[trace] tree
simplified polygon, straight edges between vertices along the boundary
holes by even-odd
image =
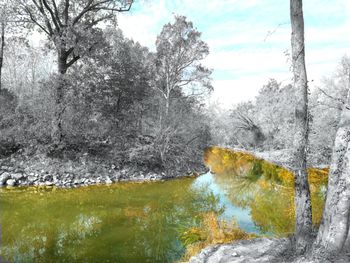
[[[1,16],[0,25],[0,35],[1,33],[0,40],[0,91],[1,93],[2,83],[2,71],[4,54],[5,40],[5,34],[6,20],[3,18],[7,17],[5,15],[5,8],[1,6],[0,9],[0,18]]]
[[[0,91],[1,93],[2,85],[2,72],[4,60],[5,39],[6,33],[8,28],[8,24],[10,23],[13,18],[14,14],[12,8],[12,2],[10,1],[6,1],[0,0]]]
[[[50,1],[44,0],[35,0],[31,1],[23,0],[17,0],[19,9],[18,11],[22,22],[30,22],[42,32],[46,34],[50,42],[54,47],[57,53],[57,62],[58,76],[56,80],[55,91],[55,101],[56,107],[52,130],[52,141],[57,145],[61,143],[63,137],[62,128],[62,115],[64,111],[63,99],[64,95],[65,81],[65,75],[68,69],[78,61],[81,57],[97,48],[101,34],[101,30],[95,27],[102,22],[111,21],[115,18],[115,13],[130,10],[132,4],[132,0],[81,0],[77,1],[65,0],[54,0]]]
[[[266,137],[263,145],[265,150],[290,149],[292,148],[293,133],[290,133],[294,126],[294,106],[295,102],[294,100],[295,96],[293,86],[288,84],[284,86],[273,79],[270,79],[263,87],[256,98],[254,116],[256,119]]]
[[[350,244],[350,233],[349,229],[350,223],[350,145],[349,141],[350,127],[350,66],[345,64],[344,71],[348,77],[347,80],[348,91],[347,98],[344,104],[339,123],[336,135],[333,151],[330,169],[326,202],[321,225],[314,245],[314,249],[321,249],[329,256],[340,252],[343,250],[349,250]]]
[[[135,137],[143,133],[144,127],[144,118],[148,113],[146,100],[153,97],[155,92],[150,86],[151,71],[148,70],[148,64],[151,64],[148,58],[151,54],[148,49],[133,41],[125,38],[120,30],[112,28],[107,28],[104,32],[105,43],[103,47],[93,54],[88,55],[81,59],[79,67],[74,67],[67,75],[70,87],[65,97],[67,104],[66,114],[62,117],[66,120],[72,119],[74,114],[76,119],[73,121],[65,121],[67,129],[79,136],[81,139],[97,139],[91,137],[92,134],[96,134],[96,137],[105,138],[109,136],[113,138],[113,142],[125,140],[127,134],[131,134]],[[94,132],[91,128],[92,123],[99,128],[105,132]],[[84,135],[91,134],[89,138]],[[154,118],[149,122],[154,123]],[[90,129],[86,127],[90,125]]]
[[[169,113],[171,98],[175,90],[180,90],[191,96],[197,96],[203,94],[203,92],[212,90],[210,79],[211,71],[199,63],[209,54],[208,45],[200,39],[201,35],[193,26],[193,23],[189,21],[183,16],[175,16],[175,21],[173,24],[169,23],[165,25],[157,39],[156,44],[157,51],[156,56],[156,81],[155,86],[165,100],[165,107],[164,116],[166,119]]]
[[[166,24],[157,38],[156,44],[155,65],[155,76],[154,87],[158,92],[160,96],[159,119],[159,129],[156,140],[156,147],[161,157],[162,164],[167,159],[166,153],[171,151],[173,140],[177,137],[181,130],[179,123],[179,116],[178,112],[189,106],[185,103],[192,100],[195,103],[199,103],[194,99],[212,90],[210,75],[211,71],[202,65],[201,61],[208,55],[209,51],[208,45],[200,39],[201,33],[194,28],[193,23],[189,21],[183,16],[175,16],[175,22]]]
[[[266,138],[260,126],[254,117],[259,109],[256,109],[254,104],[251,102],[245,102],[237,105],[231,112],[230,116],[233,122],[231,127],[234,131],[234,140],[240,147],[247,148],[251,147],[255,148],[261,146],[263,142],[264,142]]]
[[[310,110],[312,118],[312,122],[310,124],[310,151],[313,155],[309,157],[313,164],[328,164],[331,162],[332,150],[343,106],[346,102],[347,93],[349,88],[349,81],[350,57],[344,56],[341,60],[335,72],[329,77],[324,77],[319,87],[311,93],[310,106]],[[322,110],[322,114],[318,113]]]
[[[296,214],[296,228],[295,230],[297,250],[300,253],[304,252],[308,244],[310,235],[312,230],[312,218],[311,201],[307,170],[307,164],[308,126],[308,87],[305,63],[304,25],[302,2],[302,0],[290,0],[290,13],[292,32],[291,42],[292,50],[292,57],[294,81],[294,87],[296,96],[295,115],[295,126],[294,145],[295,149],[294,156],[295,192]]]

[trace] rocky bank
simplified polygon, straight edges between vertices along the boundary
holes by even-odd
[[[65,188],[75,187],[99,184],[111,184],[116,182],[129,181],[139,182],[148,181],[154,181],[165,180],[178,177],[187,176],[195,176],[199,174],[195,173],[179,171],[166,172],[160,170],[152,171],[146,167],[127,165],[114,164],[110,162],[102,162],[98,159],[93,159],[87,156],[83,156],[78,160],[73,161],[48,158],[44,155],[38,155],[33,158],[22,158],[13,154],[11,157],[0,159],[0,187],[29,186],[53,186]],[[197,169],[203,172],[204,167]]]
[[[190,259],[189,263],[265,263],[284,262],[283,258],[290,243],[289,239],[285,238],[280,239],[274,238],[256,238],[258,239],[245,240],[229,244],[224,244],[212,246],[206,248],[202,250],[199,254],[195,256]]]
[[[291,239],[285,238],[255,238],[257,239],[245,240],[229,244],[222,244],[208,247],[204,249],[197,255],[193,257],[189,260],[189,263],[350,263],[350,254],[343,254],[335,255],[335,257],[329,259],[325,259],[322,254],[302,256],[298,256],[293,252]]]

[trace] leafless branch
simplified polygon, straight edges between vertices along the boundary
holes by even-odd
[[[331,99],[341,103],[343,105],[345,105],[345,103],[342,99],[332,96],[327,93],[322,89],[318,87],[319,90],[327,97]]]

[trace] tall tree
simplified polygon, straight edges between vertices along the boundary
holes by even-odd
[[[176,136],[179,131],[178,122],[178,114],[171,115],[172,111],[171,106],[180,105],[176,100],[177,96],[181,100],[185,100],[185,96],[191,98],[197,97],[204,94],[212,89],[210,76],[211,71],[200,63],[209,54],[209,49],[207,44],[201,40],[201,33],[194,28],[193,23],[189,21],[183,16],[175,16],[175,22],[166,24],[157,39],[156,44],[157,51],[155,55],[155,81],[154,85],[161,97],[159,114],[160,118],[160,126],[157,138],[157,145],[163,164],[166,159],[166,154],[169,150],[172,139]]]
[[[0,92],[2,88],[2,72],[4,60],[5,39],[6,33],[8,28],[8,24],[13,17],[13,14],[11,6],[12,2],[8,1],[0,0]]]
[[[209,54],[208,45],[200,39],[201,33],[193,27],[193,23],[189,21],[183,16],[175,16],[175,21],[173,24],[169,23],[165,25],[157,39],[156,44],[157,51],[156,56],[156,87],[165,100],[165,118],[168,116],[170,107],[171,97],[175,90],[181,90],[190,95],[200,95],[206,90],[211,90],[212,88],[210,81],[210,77],[211,71],[199,63]]]
[[[304,252],[307,247],[312,229],[312,216],[310,190],[309,187],[307,171],[307,156],[308,134],[309,125],[308,120],[308,87],[305,60],[304,27],[302,0],[290,0],[290,13],[292,32],[291,40],[294,83],[294,87],[296,96],[295,117],[295,125],[294,146],[295,148],[294,157],[295,191],[296,215],[296,228],[295,230],[297,250],[300,253]]]
[[[132,0],[80,0],[76,1],[68,0],[54,0],[50,1],[44,0],[17,0],[20,14],[23,22],[29,22],[33,24],[48,36],[50,43],[53,44],[57,54],[57,63],[58,75],[55,87],[55,113],[52,130],[52,141],[57,145],[61,143],[63,135],[62,130],[62,115],[64,111],[63,99],[64,95],[65,79],[64,77],[68,69],[73,65],[83,56],[97,47],[99,43],[99,37],[102,31],[95,27],[102,22],[114,21],[116,12],[129,11],[132,4]]]
[[[350,225],[350,142],[350,85],[350,65],[345,65],[344,70],[348,77],[347,80],[348,91],[347,98],[344,104],[339,123],[334,145],[329,176],[327,195],[322,222],[314,246],[315,250],[320,248],[329,255],[341,252],[343,250],[350,250],[350,233],[349,229]]]

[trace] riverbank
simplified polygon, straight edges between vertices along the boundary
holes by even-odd
[[[285,262],[286,257],[288,257],[288,248],[290,248],[290,240],[286,238],[257,238],[255,239],[239,241],[234,243],[217,245],[208,247],[204,249],[197,255],[193,257],[189,260],[189,263],[241,263],[245,262],[254,263],[264,263]]]
[[[239,241],[234,243],[211,246],[204,249],[197,255],[191,258],[188,263],[267,263],[345,263],[350,262],[350,254],[339,254],[329,259],[325,259],[320,253],[319,255],[297,256],[293,251],[291,238],[257,238],[255,239]]]
[[[276,165],[284,168],[288,170],[293,171],[293,153],[292,151],[287,149],[270,151],[253,151],[240,148],[223,147],[223,148],[236,152],[241,152],[249,154],[259,159],[262,159],[266,161]],[[310,158],[310,160],[308,160],[308,168],[324,169],[330,166],[327,164],[318,162]]]
[[[57,158],[52,158],[48,157],[44,154],[39,154],[30,157],[19,154],[14,154],[8,157],[0,159],[0,187],[31,186],[54,186],[62,188],[68,188],[100,184],[110,184],[118,182],[141,182],[167,180],[175,178],[190,176],[197,176],[207,171],[204,165],[199,164],[186,171],[181,167],[170,171],[166,171],[159,168],[152,170],[145,166],[126,164],[123,165],[109,161],[104,161],[99,158],[86,155],[82,155],[78,158],[74,160],[64,160]]]
[[[320,255],[321,260],[315,259],[295,258],[291,239],[287,238],[260,238],[243,241],[238,241],[234,243],[229,243],[206,247],[190,259],[189,263],[214,263],[219,262],[223,263],[248,262],[321,262],[332,262],[334,261],[327,261]],[[260,159],[268,162],[270,165],[265,166],[265,170],[255,169],[256,176],[250,178],[255,182],[266,173],[271,179],[274,174],[276,180],[283,180],[283,177],[289,182],[294,182],[292,171],[293,167],[292,151],[284,150],[265,152],[250,151],[244,149],[225,147],[226,148],[212,147],[205,157],[208,164],[218,175],[227,173],[231,177],[230,170],[238,171],[234,164],[243,165],[249,163],[251,159]],[[273,167],[276,165],[290,171],[283,175],[289,175],[289,181],[276,171],[281,169],[274,170],[275,174],[266,170],[266,167]],[[315,182],[315,177],[321,175],[327,175],[327,170],[320,173],[315,173],[315,169],[310,169],[311,182]],[[277,209],[278,205],[278,198],[287,198],[288,194],[283,196],[279,191],[275,200],[276,207],[271,207],[265,203],[266,207]],[[325,165],[309,162],[309,168],[320,168],[325,169]],[[342,255],[342,257],[336,258],[334,262],[350,262],[349,257],[346,261],[342,261],[346,255]],[[282,231],[282,233],[293,233],[293,226],[289,229],[287,224],[288,231]],[[274,223],[278,222],[276,215],[266,220],[273,220]],[[319,218],[321,214],[314,210],[315,218]],[[262,200],[269,195],[261,195]],[[322,180],[316,180],[319,183],[327,179]],[[224,170],[225,164],[229,169]],[[277,189],[270,188],[276,193]],[[292,217],[287,221],[292,222]],[[279,206],[285,209],[285,205]],[[260,202],[261,206],[265,202]],[[267,214],[272,214],[271,210]],[[293,183],[288,185],[292,187]],[[256,198],[254,202],[260,199]],[[266,213],[264,218],[268,217]],[[234,193],[234,189],[230,192]]]

